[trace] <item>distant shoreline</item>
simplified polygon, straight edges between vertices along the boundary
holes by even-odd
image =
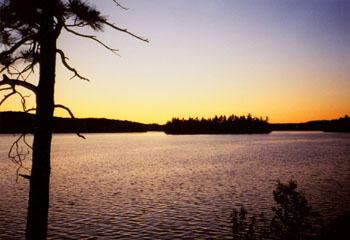
[[[235,127],[230,126],[223,129],[222,124],[212,125],[205,128],[196,128],[193,124],[197,122],[190,119],[192,125],[189,125],[182,129],[176,128],[170,128],[169,122],[163,125],[157,124],[145,124],[136,122],[116,120],[101,118],[78,118],[76,119],[55,117],[53,124],[53,133],[126,133],[156,131],[160,131],[167,134],[178,135],[187,134],[185,135],[204,134],[267,134],[273,131],[312,131],[335,132],[350,132],[350,118],[347,116],[334,120],[328,120],[312,121],[304,123],[270,123],[260,120],[260,125],[249,126],[245,125],[244,128],[240,125]],[[27,133],[34,133],[34,115],[21,112],[0,112],[0,134]],[[180,120],[176,120],[188,124],[187,120]]]

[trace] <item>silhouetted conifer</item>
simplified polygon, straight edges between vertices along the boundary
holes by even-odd
[[[125,29],[120,28],[108,22],[107,18],[88,2],[81,0],[5,0],[0,2],[0,72],[7,72],[7,75],[3,74],[3,78],[0,82],[0,87],[8,86],[0,89],[7,93],[1,101],[0,105],[11,96],[19,95],[22,101],[24,111],[36,110],[31,173],[30,178],[30,189],[27,220],[26,239],[46,239],[47,229],[47,221],[49,202],[50,156],[52,134],[53,114],[55,108],[61,108],[67,111],[73,117],[72,112],[65,106],[54,103],[54,95],[56,60],[56,54],[60,57],[62,64],[77,77],[84,80],[89,80],[80,75],[77,70],[68,64],[65,52],[57,48],[56,42],[62,30],[77,36],[93,40],[112,52],[118,51],[109,47],[94,36],[86,35],[79,32],[79,28],[88,27],[96,31],[102,31],[105,25],[144,41],[148,40],[137,36]],[[36,96],[36,109],[26,109],[25,98],[15,86],[21,86],[33,92]],[[37,86],[27,81],[29,76],[39,66],[39,77]],[[21,154],[13,158],[20,163]],[[114,0],[113,1],[119,6],[121,5]]]

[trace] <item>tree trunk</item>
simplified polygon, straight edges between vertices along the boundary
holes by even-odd
[[[34,133],[33,150],[29,197],[27,218],[26,239],[37,240],[46,239],[47,233],[47,228],[49,201],[50,164],[50,157],[52,133],[52,123],[54,107],[55,62],[56,50],[56,38],[54,28],[54,11],[56,4],[56,0],[41,1],[42,7],[42,14],[41,25],[39,34],[40,40],[40,73],[37,96],[36,127]]]

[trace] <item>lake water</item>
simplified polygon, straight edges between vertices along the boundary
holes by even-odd
[[[344,213],[350,213],[350,134],[313,132],[273,132],[267,135],[194,135],[168,136],[161,133],[121,134],[86,134],[86,141],[71,134],[54,135],[52,147],[52,165],[49,222],[49,239],[186,239],[231,239],[230,216],[233,208],[238,208],[243,205],[250,211],[271,213],[271,207],[274,203],[272,193],[278,179],[285,182],[292,178],[298,181],[298,188],[304,191],[314,210],[318,211],[328,220]],[[16,183],[16,167],[7,157],[7,152],[15,138],[11,135],[0,135],[0,239],[22,239],[24,235],[28,189],[28,180],[22,178]]]

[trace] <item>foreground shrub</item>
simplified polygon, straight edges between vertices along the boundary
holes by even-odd
[[[277,186],[273,193],[276,206],[272,208],[275,216],[270,220],[266,219],[263,213],[258,217],[255,215],[248,216],[247,212],[244,207],[238,211],[234,208],[232,215],[232,229],[233,239],[237,240],[270,239],[288,240],[311,239],[318,239],[320,236],[322,220],[319,214],[312,211],[303,192],[297,190],[297,183],[291,179],[286,185],[278,181]]]

